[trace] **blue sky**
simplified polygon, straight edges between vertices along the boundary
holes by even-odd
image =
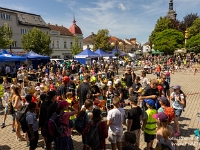
[[[110,32],[110,36],[111,35],[124,39],[125,38],[136,38],[140,42],[147,42],[150,34],[153,29],[157,19],[161,16],[165,16],[168,10],[168,6],[169,0],[0,0],[0,7],[4,7],[41,15],[44,20],[48,23],[54,24],[63,25],[68,28],[72,25],[73,15],[74,14],[78,25],[82,30],[84,37],[86,37],[91,34],[91,32],[97,33],[98,30],[107,28]],[[178,13],[177,19],[181,20],[186,14],[191,12],[200,14],[200,0],[174,0],[174,9]]]

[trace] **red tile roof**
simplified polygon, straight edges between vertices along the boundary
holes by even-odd
[[[73,36],[73,35],[66,27],[62,26],[54,25],[48,24],[48,25],[51,30],[60,31],[61,36],[62,35]]]
[[[114,36],[110,36],[109,39],[109,41],[110,43],[118,41],[116,42],[123,42],[123,40],[118,38]]]

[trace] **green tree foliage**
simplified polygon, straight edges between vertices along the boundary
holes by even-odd
[[[188,28],[189,38],[191,38],[191,37],[196,35],[200,33],[200,18],[197,18],[193,23],[191,27]]]
[[[12,37],[12,32],[9,27],[7,23],[5,23],[3,27],[2,25],[0,28],[0,48],[7,48],[12,44],[13,40],[11,39]]]
[[[179,27],[179,31],[183,32],[184,33],[187,28],[191,27],[194,21],[198,18],[199,18],[198,14],[196,13],[189,13],[191,14],[187,14],[183,19],[184,20],[180,22]]]
[[[191,37],[191,38],[187,40],[186,46],[187,50],[192,51],[190,52],[200,53],[200,33],[196,35]]]
[[[79,54],[82,50],[79,46],[78,41],[78,37],[76,36],[74,36],[74,42],[71,48],[71,52],[73,56]]]
[[[157,34],[154,40],[154,44],[155,44],[154,48],[155,50],[159,50],[165,53],[166,54],[173,54],[176,49],[178,48],[182,48],[182,47],[184,43],[184,37],[183,33],[178,31],[174,29],[168,29],[166,30],[165,30]]]
[[[161,17],[157,20],[157,22],[154,29],[151,34],[149,38],[150,45],[152,46],[152,44],[156,44],[154,42],[154,40],[157,34],[167,29],[173,29],[173,26],[171,20],[168,18],[167,18],[163,17],[165,18]]]
[[[48,55],[52,54],[52,49],[50,47],[51,40],[50,39],[50,35],[49,35],[45,32],[40,30],[40,29],[34,27],[34,28],[28,31],[28,33],[23,35],[21,40],[22,44],[22,48],[26,51],[28,52],[32,50],[33,51],[40,54]]]
[[[99,48],[105,51],[110,51],[111,49],[111,47],[109,41],[109,31],[106,29],[101,29],[100,31],[99,29],[97,34],[94,38],[94,50],[97,50]]]

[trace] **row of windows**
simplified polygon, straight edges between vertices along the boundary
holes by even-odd
[[[11,20],[11,16],[9,14],[1,13],[1,19]]]
[[[56,42],[52,41],[52,48],[60,48],[60,46],[59,41]],[[67,42],[64,42],[64,48],[67,48]],[[70,42],[70,47],[72,47],[73,43],[74,42]],[[80,42],[80,46],[81,48],[81,44]]]

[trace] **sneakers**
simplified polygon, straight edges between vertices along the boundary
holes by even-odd
[[[4,128],[5,127],[5,123],[2,123],[1,126],[1,128]]]

